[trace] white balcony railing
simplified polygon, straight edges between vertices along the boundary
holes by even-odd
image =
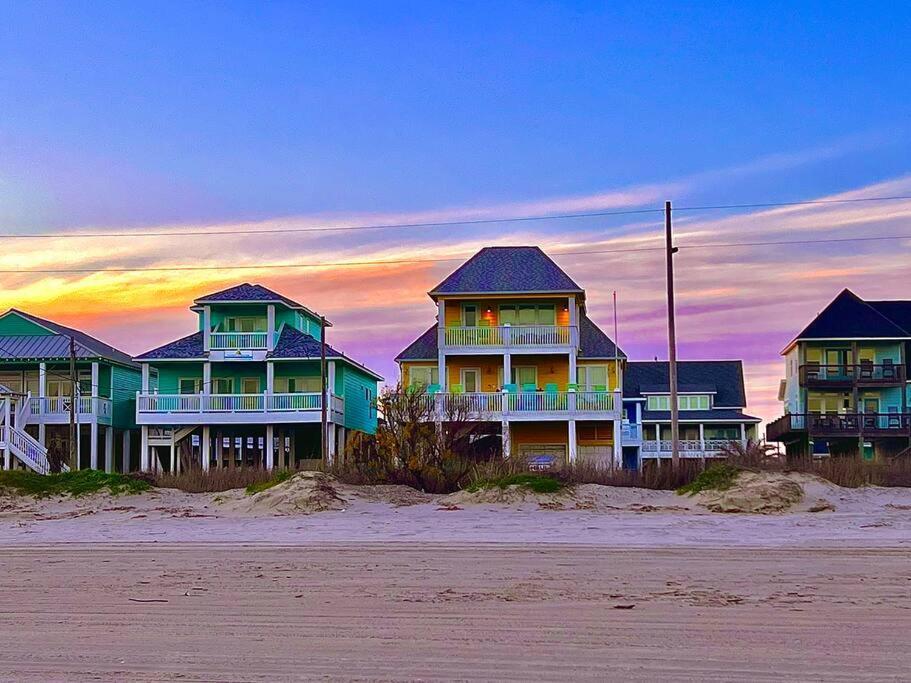
[[[210,335],[210,349],[215,350],[264,350],[268,348],[268,332],[212,332]]]
[[[582,412],[603,414],[606,419],[613,419],[619,415],[619,404],[615,399],[615,392],[599,391],[566,391],[562,392],[520,392],[516,393],[494,392],[463,393],[459,394],[440,393],[426,397],[428,404],[428,410],[440,414],[443,418],[457,416],[469,418],[482,418],[493,415],[570,414]]]
[[[70,397],[52,397],[36,398],[32,397],[29,402],[32,417],[43,416],[68,416],[71,410],[72,401]],[[78,416],[92,416],[109,419],[112,415],[112,403],[110,399],[102,397],[78,397],[77,402]]]
[[[137,415],[200,414],[239,413],[249,413],[258,414],[301,412],[320,412],[322,404],[321,394],[317,392],[270,394],[175,394],[141,393],[137,394]],[[344,409],[344,397],[331,395],[329,407],[335,413],[342,413]]]
[[[577,344],[577,328],[573,326],[543,325],[524,326],[506,326],[472,327],[463,326],[442,328],[442,342],[444,346],[457,348],[464,347],[505,348],[542,346],[546,347],[565,346],[569,347]]]
[[[711,454],[720,452],[726,447],[736,443],[740,443],[740,439],[707,439],[703,440],[695,439],[679,439],[678,443],[680,456],[687,457],[700,456],[704,454]],[[648,440],[642,442],[641,449],[643,453],[655,453],[664,456],[670,455],[672,451],[672,440]]]
[[[622,439],[624,443],[633,443],[641,441],[642,435],[641,424],[635,423],[627,423],[622,425]]]

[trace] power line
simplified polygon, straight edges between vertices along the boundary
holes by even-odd
[[[463,261],[471,255],[464,255],[452,257],[347,261],[312,263],[275,263],[224,265],[191,265],[109,268],[18,269],[0,269],[0,274],[83,274],[106,273],[163,272],[226,270],[299,269],[337,267],[354,267],[456,262]],[[911,233],[881,236],[867,236],[836,238],[818,238],[799,240],[774,240],[739,242],[683,244],[677,245],[678,249],[685,250],[732,248],[756,246],[771,246],[813,244],[879,241],[911,239]],[[551,251],[554,256],[578,256],[661,251],[665,247],[649,247],[625,248],[578,251]]]
[[[94,232],[22,233],[0,233],[0,238],[22,239],[130,238],[135,237],[216,236],[243,235],[265,235],[354,231],[374,231],[396,229],[420,229],[477,225],[528,222],[650,214],[663,212],[663,208],[645,208],[626,210],[533,215],[527,216],[426,222],[373,224],[338,226],[253,229],[249,228],[202,230]],[[775,202],[675,207],[673,211],[702,211],[834,204],[906,200],[911,200],[911,195],[843,199],[809,200],[790,202]]]

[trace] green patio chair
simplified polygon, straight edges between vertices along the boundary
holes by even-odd
[[[599,392],[606,392],[607,390],[607,386],[605,385],[593,385],[592,387],[592,391]]]
[[[522,383],[522,392],[537,392],[537,386],[533,383]]]
[[[432,396],[441,391],[441,384],[429,384],[426,390],[427,394]]]
[[[452,394],[463,394],[464,392],[464,388],[463,384],[459,383],[460,384],[454,384],[451,386],[451,390],[450,390]]]
[[[547,383],[545,386],[545,393],[550,394],[554,394],[558,393],[558,387],[557,383]]]
[[[511,383],[509,384],[505,384],[503,388],[507,393],[511,394],[515,394],[518,392],[518,388],[517,384]]]
[[[578,387],[579,388],[577,383],[568,383],[567,386],[567,391],[578,391]]]

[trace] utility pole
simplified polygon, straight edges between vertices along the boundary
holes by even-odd
[[[672,447],[672,465],[675,470],[679,467],[679,423],[677,385],[677,366],[675,310],[673,256],[678,250],[673,245],[671,210],[671,202],[666,200],[665,209],[666,254],[667,278],[668,332],[669,354],[669,379]]]
[[[69,419],[69,462],[70,466],[74,471],[78,469],[78,458],[77,441],[76,422],[77,380],[75,358],[75,343],[74,338],[70,335],[69,342],[69,365],[71,388]]]
[[[320,316],[320,368],[321,390],[321,455],[324,465],[327,464],[328,446],[327,411],[327,383],[326,338],[326,317]]]

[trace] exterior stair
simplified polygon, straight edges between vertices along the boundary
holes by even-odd
[[[20,400],[15,413],[11,413],[11,424],[5,424],[5,409],[0,415],[0,446],[7,450],[28,468],[40,474],[46,474],[50,472],[50,467],[47,456],[48,450],[20,427],[26,425],[31,416],[30,403],[30,396],[26,396],[25,400]],[[63,467],[64,471],[69,469],[64,463]]]

